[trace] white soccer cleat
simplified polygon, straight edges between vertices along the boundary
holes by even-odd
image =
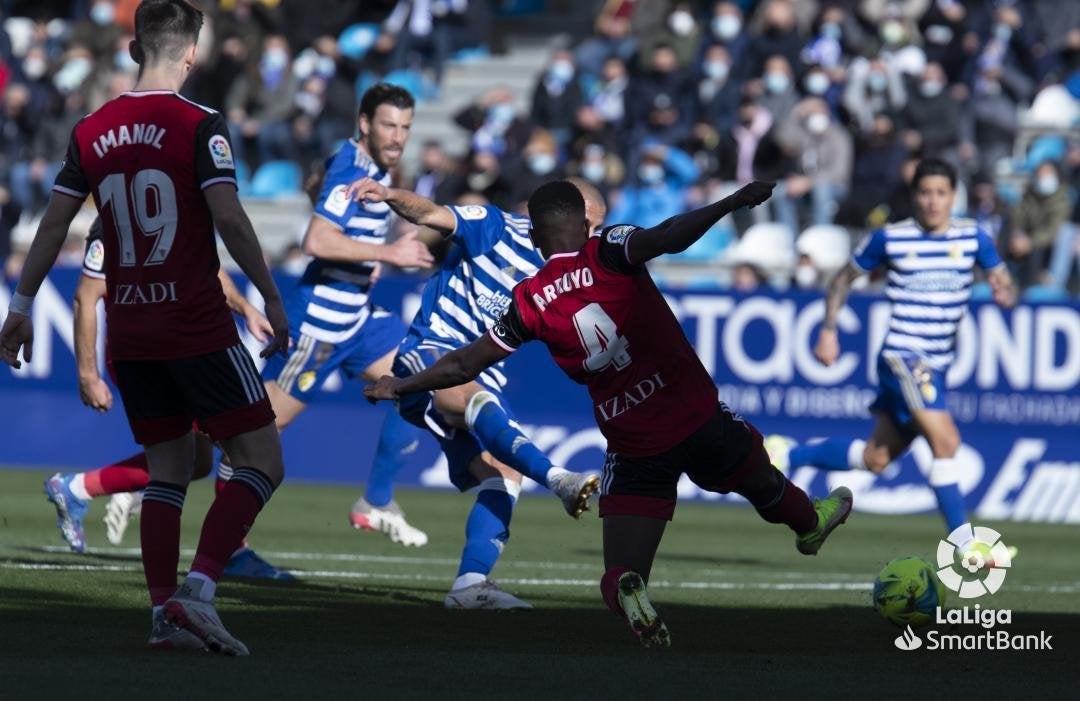
[[[533,609],[532,605],[500,589],[496,583],[489,579],[479,583],[465,587],[451,590],[446,596],[444,604],[447,609],[470,609],[493,610]]]
[[[187,630],[167,621],[163,609],[153,614],[152,629],[147,642],[149,647],[156,650],[171,651],[206,651],[206,646],[200,638]]]
[[[354,503],[349,515],[350,523],[354,528],[373,532],[381,532],[390,538],[392,542],[401,544],[407,547],[421,547],[427,544],[428,538],[426,533],[410,524],[406,521],[404,512],[396,502],[392,501],[383,507],[374,507],[362,497]]]
[[[131,520],[140,513],[142,504],[143,492],[131,492],[117,493],[112,495],[106,507],[106,514],[103,520],[107,528],[107,539],[113,545],[120,545]]]
[[[587,473],[567,472],[550,478],[549,488],[562,502],[567,513],[575,519],[579,518],[584,511],[588,510],[590,498],[599,490],[600,483],[598,474],[593,473]]]
[[[213,604],[184,596],[179,592],[164,604],[164,615],[167,622],[187,631],[203,642],[209,651],[228,656],[249,656],[249,651],[246,645],[231,635],[224,626]]]
[[[789,437],[776,434],[772,434],[764,438],[763,445],[772,465],[783,474],[787,475],[791,469],[789,458],[790,452],[797,444],[795,440]]]

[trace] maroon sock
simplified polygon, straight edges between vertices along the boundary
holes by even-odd
[[[148,469],[145,453],[140,453],[95,470],[85,473],[84,479],[87,492],[93,497],[125,492],[137,491],[145,488],[149,482]]]
[[[225,487],[228,483],[228,479],[225,479],[218,475],[215,479],[214,485],[215,495],[220,495]]]
[[[626,567],[620,566],[609,568],[603,575],[600,586],[603,599],[608,608],[618,617],[624,617],[625,613],[619,602],[618,595],[618,580],[621,575],[630,570]]]
[[[144,571],[152,606],[161,606],[175,591],[179,555],[181,515],[186,489],[178,485],[155,481],[147,484],[140,520],[141,547]]]
[[[230,557],[240,546],[258,514],[273,493],[275,487],[270,479],[257,469],[241,467],[235,469],[233,476],[218,493],[205,519],[191,571],[200,573],[214,581],[218,581]]]
[[[803,490],[789,480],[785,478],[781,493],[767,506],[757,508],[758,512],[764,520],[773,523],[782,523],[787,525],[799,535],[815,529],[818,523],[818,517],[809,498]]]

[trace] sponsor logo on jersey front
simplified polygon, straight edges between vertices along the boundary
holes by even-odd
[[[324,208],[329,212],[337,216],[344,216],[349,206],[350,200],[347,194],[347,185],[338,185],[331,190],[324,203]]]
[[[234,168],[234,159],[227,139],[222,135],[218,134],[213,136],[209,141],[209,150],[215,167],[220,168]]]
[[[156,282],[144,284],[116,284],[113,304],[121,305],[153,304],[178,301],[176,290],[176,282]]]
[[[89,245],[84,258],[84,266],[88,269],[94,272],[102,272],[104,264],[104,243],[100,240],[94,240]]]
[[[500,291],[497,291],[490,295],[484,294],[477,297],[477,305],[494,318],[499,318],[506,312],[511,302],[511,297]]]
[[[610,421],[648,400],[660,389],[665,388],[666,384],[658,372],[617,395],[601,402],[595,406],[597,414],[602,417],[605,422]]]

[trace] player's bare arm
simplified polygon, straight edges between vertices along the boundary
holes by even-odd
[[[87,406],[99,412],[108,411],[113,404],[112,392],[99,373],[96,344],[97,340],[97,302],[105,297],[107,288],[105,279],[82,275],[77,286],[73,302],[74,336],[74,348],[78,373],[79,391],[81,401]]]
[[[251,223],[243,209],[234,186],[223,183],[205,188],[203,192],[215,224],[226,247],[241,269],[257,288],[265,300],[265,313],[275,336],[259,355],[264,358],[274,354],[287,352],[289,341],[288,323],[279,291],[265,263],[261,248]]]
[[[426,246],[418,238],[416,232],[409,232],[389,244],[374,244],[357,241],[347,236],[331,222],[319,216],[313,216],[304,237],[302,246],[305,253],[319,259],[349,262],[385,262],[404,268],[426,268],[434,264],[434,258]]]
[[[709,205],[668,219],[654,227],[635,232],[627,243],[627,256],[630,263],[635,264],[643,263],[664,254],[684,251],[703,236],[715,223],[728,214],[743,207],[754,207],[768,200],[776,183],[754,181],[729,196]]]
[[[246,329],[261,343],[266,343],[273,334],[273,329],[266,317],[248,301],[244,295],[238,289],[224,269],[219,269],[218,278],[228,306],[234,313],[244,318]]]
[[[364,388],[364,395],[373,402],[380,400],[397,399],[406,394],[450,388],[465,384],[477,378],[481,372],[505,359],[510,353],[497,345],[486,333],[469,345],[446,354],[428,369],[405,378],[383,376],[375,383]]]
[[[987,280],[990,284],[993,298],[996,303],[1003,308],[1010,309],[1016,305],[1018,296],[1015,284],[1006,266],[1002,264],[992,269],[987,272]]]
[[[32,359],[33,327],[29,313],[31,304],[47,274],[55,262],[69,230],[70,224],[82,206],[82,199],[59,193],[53,193],[39,225],[38,230],[25,260],[22,273],[8,313],[0,330],[0,358],[14,368],[22,367],[17,355],[21,347],[23,359],[28,362]]]
[[[853,263],[849,262],[846,267],[837,273],[829,284],[826,296],[826,310],[814,351],[815,357],[823,364],[828,366],[835,362],[839,355],[840,350],[837,329],[837,319],[840,311],[846,302],[852,283],[864,273]]]
[[[389,188],[370,178],[363,178],[351,183],[345,194],[354,201],[386,202],[394,212],[411,223],[433,229],[445,235],[452,233],[456,226],[456,218],[448,207],[439,205],[432,201],[406,189]]]

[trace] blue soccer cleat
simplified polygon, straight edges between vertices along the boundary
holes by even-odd
[[[280,581],[296,581],[296,577],[285,570],[276,567],[265,560],[250,548],[244,547],[231,557],[224,570],[223,574],[227,576],[249,578],[270,579]]]
[[[55,507],[58,517],[57,526],[60,530],[63,538],[73,552],[84,553],[86,547],[83,521],[88,509],[88,502],[78,498],[70,491],[70,484],[75,475],[65,475],[57,473],[44,482],[44,491],[48,499]]]

